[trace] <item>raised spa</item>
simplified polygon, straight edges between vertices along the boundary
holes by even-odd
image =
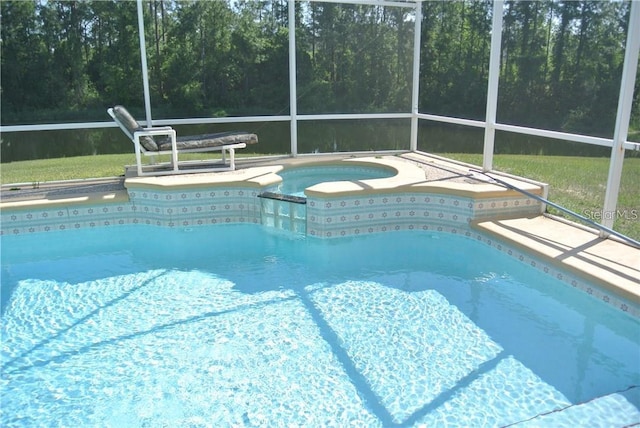
[[[283,178],[282,183],[271,189],[275,192],[291,195],[300,196],[304,196],[304,190],[319,183],[341,181],[358,181],[394,177],[398,172],[394,169],[382,166],[349,164],[344,165],[336,164],[329,164],[327,165],[319,165],[292,167],[286,168],[277,174]]]

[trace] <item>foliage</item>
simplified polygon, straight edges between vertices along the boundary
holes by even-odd
[[[120,103],[142,112],[143,96],[136,3],[119,1],[11,0],[0,2],[2,54],[1,58],[2,124],[57,120],[104,120],[104,106]],[[202,1],[148,0],[144,2],[146,49],[155,117],[179,117],[254,114],[286,114],[289,110],[288,45],[288,0],[246,0]],[[505,5],[498,116],[500,122],[611,137],[617,103],[630,1],[544,1],[507,1]],[[405,112],[411,109],[412,51],[415,13],[407,8],[320,2],[295,2],[298,111],[302,113]],[[423,112],[479,119],[484,119],[492,7],[492,0],[424,1],[421,41],[420,108]],[[640,94],[636,91],[632,129],[640,127]]]
[[[584,1],[506,1],[504,11],[498,110],[498,122],[612,138],[617,106],[630,6],[630,2]],[[483,120],[485,115],[489,57],[492,1],[425,2],[420,90],[421,111],[432,113]],[[640,123],[639,98],[637,89],[632,122],[636,128]]]

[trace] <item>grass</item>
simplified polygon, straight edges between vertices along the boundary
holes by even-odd
[[[600,223],[602,214],[615,216],[614,230],[640,241],[640,190],[637,185],[640,181],[640,158],[625,158],[616,213],[602,213],[609,168],[609,158],[600,158],[560,156],[512,155],[495,155],[493,168],[496,170],[548,183],[550,187],[548,199],[583,216]],[[442,156],[477,165],[482,164],[482,154],[471,154],[449,153]],[[568,216],[550,207],[549,211],[556,215]]]
[[[549,199],[554,202],[588,218],[599,221],[604,198],[609,166],[609,158],[595,158],[560,156],[512,155],[494,155],[494,169],[529,178],[550,184]],[[121,176],[124,172],[124,165],[136,163],[134,154],[116,154],[3,163],[1,166],[0,179],[1,184],[18,183],[32,183],[65,180]],[[640,191],[636,183],[640,183],[640,158],[626,158],[624,164],[617,213],[610,213],[616,217],[614,229],[635,239],[640,239]],[[445,153],[443,156],[480,166],[482,160],[482,154]]]
[[[1,184],[25,183],[29,184],[40,182],[120,176],[124,174],[124,165],[135,164],[135,154],[112,154],[110,155],[86,156],[24,161],[5,163],[1,163],[0,178]]]
[[[1,164],[0,177],[0,184],[26,183],[27,184],[67,180],[94,178],[115,177],[124,175],[124,165],[136,165],[135,154],[110,154],[105,155],[71,157],[13,162]],[[187,154],[180,156],[180,160],[202,160],[202,154]],[[169,155],[157,156],[157,162],[164,162],[169,160]],[[213,154],[206,158],[219,159],[220,154]],[[144,158],[143,163],[149,160]]]

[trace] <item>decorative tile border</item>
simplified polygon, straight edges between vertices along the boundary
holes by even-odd
[[[193,226],[223,223],[260,223],[260,203],[257,197],[258,190],[243,188],[192,189],[178,191],[154,190],[145,190],[137,189],[130,192],[130,200],[140,214],[139,220],[148,224],[150,219],[152,225],[154,220],[156,225],[173,227],[178,226]]]
[[[1,213],[0,235],[11,234],[23,234],[61,230],[131,224],[141,224],[168,227],[181,227],[223,223],[260,223],[260,203],[255,189],[239,188],[217,189],[213,190],[209,189],[184,191],[131,191],[129,203],[109,203],[90,205],[81,204],[52,209],[14,210],[6,210]]]
[[[640,305],[636,304],[618,296],[611,292],[565,270],[551,263],[546,263],[538,257],[529,253],[518,250],[502,241],[483,234],[478,231],[468,230],[464,235],[494,248],[524,264],[528,265],[547,275],[548,275],[562,282],[566,285],[579,290],[587,294],[597,300],[624,312],[635,318],[640,318]]]
[[[470,199],[420,193],[407,193],[403,194],[368,195],[355,197],[347,197],[336,199],[321,199],[309,198],[307,205],[307,233],[312,236],[328,238],[365,233],[373,233],[390,230],[405,230],[425,226],[432,227],[437,226],[457,228],[470,222],[472,214],[472,203]]]
[[[371,232],[386,231],[385,227],[395,230],[414,228],[440,228],[454,230],[467,227],[471,221],[499,216],[504,217],[513,217],[540,214],[540,204],[529,199],[517,198],[487,199],[475,200],[465,197],[423,193],[400,193],[394,194],[354,196],[338,198],[309,198],[307,205],[307,233],[314,237],[328,238]]]
[[[541,202],[528,197],[513,197],[509,198],[502,198],[480,199],[473,202],[473,218],[476,220],[500,217],[510,217],[536,215],[541,214]]]
[[[133,216],[133,211],[131,203],[117,203],[113,204],[81,205],[71,205],[67,207],[61,207],[50,209],[20,210],[2,211],[0,219],[1,224],[0,235],[13,234],[13,235],[46,232],[57,230],[67,230],[91,227],[106,227],[131,223]]]

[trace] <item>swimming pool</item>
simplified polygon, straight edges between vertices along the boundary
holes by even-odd
[[[576,426],[587,420],[591,426],[623,426],[640,420],[639,321],[487,246],[462,236],[414,231],[322,240],[284,234],[255,225],[204,226],[196,229],[160,228],[139,225],[2,237],[2,425],[155,426],[395,426],[501,426],[522,422],[519,426]]]

